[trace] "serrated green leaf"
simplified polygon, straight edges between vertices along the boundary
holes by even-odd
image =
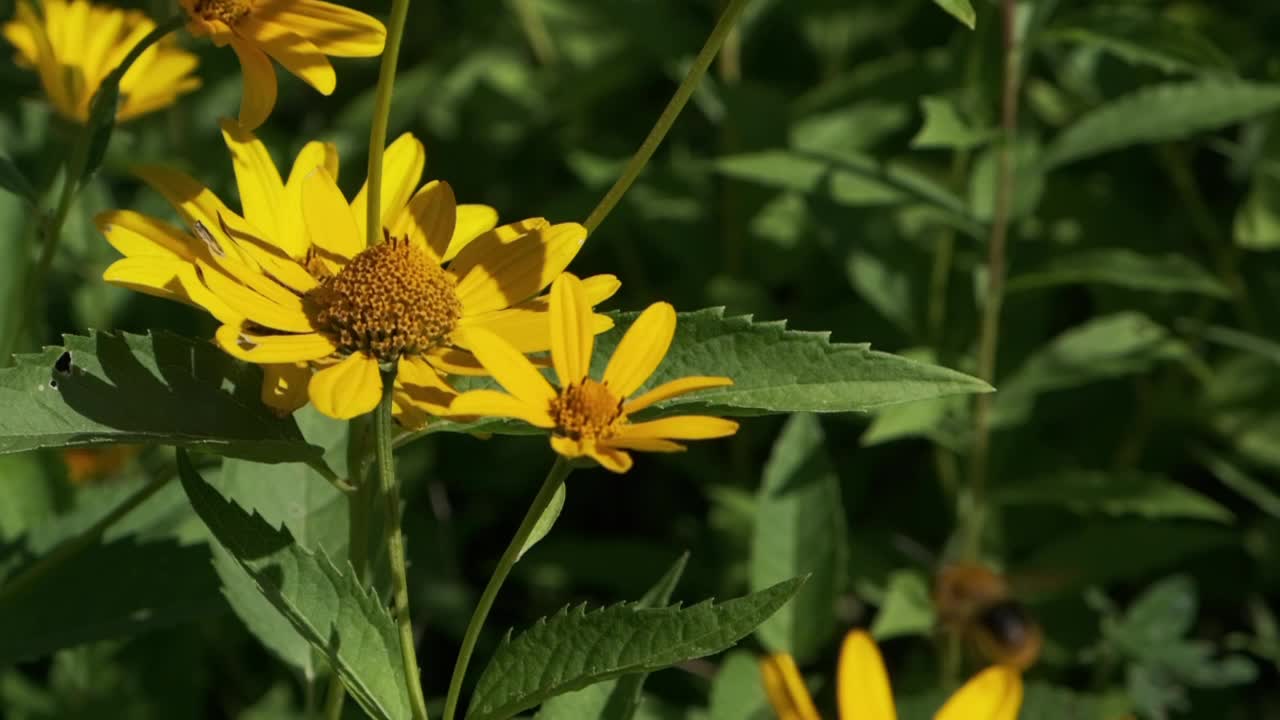
[[[920,107],[924,118],[922,127],[911,141],[911,147],[922,148],[971,149],[989,142],[995,134],[991,128],[974,128],[962,117],[952,101],[945,97],[927,96],[920,99]]]
[[[536,720],[577,720],[581,718],[595,718],[599,720],[632,720],[639,706],[644,683],[649,673],[631,673],[616,679],[594,684],[580,690],[556,696],[543,703],[536,716]],[[686,551],[673,565],[635,605],[640,608],[650,608],[666,606],[687,565],[689,555]]]
[[[219,543],[256,582],[259,590],[328,661],[342,679],[345,686],[365,711],[379,720],[399,720],[410,716],[405,676],[395,623],[375,593],[361,585],[348,565],[342,572],[329,559],[323,548],[313,553],[297,545],[287,529],[275,529],[258,515],[247,513],[232,500],[228,500],[196,473],[185,453],[179,449],[178,464],[181,483],[193,507]]]
[[[793,601],[761,625],[756,632],[763,645],[773,652],[789,652],[801,663],[811,661],[835,633],[835,601],[844,588],[848,558],[847,535],[839,481],[825,448],[825,436],[815,415],[797,414],[788,419],[765,467],[761,487],[757,497],[750,565],[750,586],[756,590],[766,588],[784,578],[809,575],[809,581]]]
[[[0,587],[0,666],[44,656],[58,649],[106,639],[126,636],[226,611],[217,591],[217,580],[209,568],[209,549],[198,545],[182,545],[172,540],[141,542],[134,538],[124,538],[91,546],[57,564],[24,589],[10,593]]]
[[[36,205],[38,199],[34,189],[26,178],[7,155],[0,153],[0,188],[17,196],[31,205]]]
[[[1031,479],[1023,483],[1003,486],[992,492],[991,499],[998,504],[1012,506],[1045,505],[1062,507],[1079,512],[1120,516],[1133,515],[1154,519],[1165,518],[1186,518],[1228,523],[1235,518],[1228,509],[1206,496],[1158,474],[1130,472],[1114,473],[1087,471],[1063,471]]]
[[[897,205],[913,203],[927,206],[938,213],[940,219],[978,238],[984,234],[983,225],[972,216],[965,201],[937,182],[905,165],[897,163],[885,164],[867,156],[850,153],[821,153],[794,150],[769,150],[721,157],[716,162],[716,169],[725,175],[771,187],[828,197],[837,204],[858,207]]]
[[[1230,71],[1232,59],[1210,41],[1191,27],[1147,8],[1132,6],[1100,6],[1067,16],[1039,36],[1042,42],[1067,42],[1100,49],[1133,64],[1147,65],[1169,73],[1180,72],[1200,73]]]
[[[1220,128],[1280,109],[1280,86],[1223,79],[1199,79],[1190,81],[1152,85],[1102,105],[1086,114],[1056,137],[1042,158],[1045,169],[1137,144],[1164,142],[1189,137],[1199,132]]]
[[[1058,336],[1031,355],[1014,374],[1000,382],[1000,392],[996,395],[993,426],[1005,426],[1021,422],[1031,412],[1035,397],[1042,393],[1072,388],[1110,378],[1143,372],[1161,362],[1183,362],[1196,371],[1203,371],[1198,360],[1190,348],[1166,329],[1140,313],[1124,312],[1095,318]]]
[[[234,360],[208,343],[196,342],[165,333],[144,336],[93,331],[89,336],[65,336],[65,347],[51,347],[38,354],[19,356],[16,367],[0,369],[0,455],[45,447],[71,447],[110,443],[160,443],[210,451],[230,456],[272,462],[319,460],[322,450],[306,443],[292,419],[276,417],[259,399],[261,378],[259,369]]]
[[[927,635],[932,631],[935,621],[932,602],[929,595],[928,580],[920,572],[909,570],[899,570],[890,575],[885,594],[870,630],[871,634],[878,640],[907,635]]]
[[[969,0],[933,0],[935,4],[957,20],[962,24],[971,30],[975,29],[976,19],[976,14]]]
[[[480,678],[466,716],[470,720],[505,720],[554,696],[628,673],[649,672],[724,650],[742,638],[784,605],[803,586],[803,578],[795,578],[763,591],[717,604],[707,601],[691,607],[639,608],[632,604],[620,604],[588,613],[584,607],[566,608],[515,637],[510,637],[499,647]]]
[[[1020,271],[1008,281],[1007,291],[1015,292],[1077,284],[1106,285],[1144,291],[1165,293],[1186,292],[1221,298],[1229,296],[1229,290],[1209,272],[1186,257],[1177,254],[1145,255],[1125,248],[1109,248],[1082,251],[1057,256],[1040,265]]]

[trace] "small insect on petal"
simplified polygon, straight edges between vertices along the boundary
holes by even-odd
[[[193,227],[193,231],[196,237],[204,243],[212,254],[218,257],[225,257],[225,253],[216,241],[206,226],[200,221],[195,221]]]

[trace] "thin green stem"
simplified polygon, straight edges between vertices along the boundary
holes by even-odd
[[[454,720],[463,681],[478,638],[498,593],[518,558],[535,526],[571,471],[571,464],[564,458],[558,455],[556,461],[550,470],[539,491],[526,513],[523,520],[500,559],[474,610],[464,635],[451,678],[443,716],[444,720]]]
[[[399,630],[402,656],[413,717],[417,720],[427,720],[428,715],[421,685],[421,674],[418,663],[410,614],[404,542],[401,527],[400,487],[396,481],[394,465],[392,403],[394,393],[395,375],[393,371],[383,373],[383,395],[374,419],[374,432],[380,491],[384,501],[385,521],[384,525],[385,541],[388,550],[393,587],[393,610]]]
[[[589,233],[594,232],[615,207],[639,175],[667,134],[715,57],[745,6],[748,0],[731,0],[726,8],[690,68],[684,79],[640,147],[627,164],[622,174],[583,223]]]
[[[366,245],[370,247],[382,241],[381,198],[384,152],[388,132],[389,118],[400,49],[409,7],[409,0],[392,0],[392,6],[387,28],[387,36],[375,92],[374,108],[371,122],[368,167],[366,221]]]
[[[99,541],[105,532],[162,489],[171,475],[166,473],[153,479],[132,494],[100,520],[74,538],[63,543],[0,587],[0,604],[19,595],[46,575]]]
[[[342,716],[345,702],[345,688],[340,679],[335,673],[330,682],[323,712],[323,718],[326,720],[340,720]]]
[[[512,0],[513,9],[518,18],[533,53],[539,63],[546,65],[554,63],[557,58],[556,48],[546,24],[536,4],[531,0]]]
[[[994,382],[1000,322],[1007,268],[1006,250],[1016,178],[1013,146],[1016,139],[1021,58],[1016,26],[1016,0],[1001,0],[1001,12],[1004,61],[1001,100],[1001,119],[1002,137],[998,153],[997,182],[993,220],[988,240],[987,285],[983,301],[977,360],[977,376],[988,383]],[[979,556],[982,532],[986,517],[985,488],[989,468],[991,393],[977,395],[974,418],[974,434],[967,501],[961,505],[966,514],[961,517],[966,530],[963,554],[968,560]]]

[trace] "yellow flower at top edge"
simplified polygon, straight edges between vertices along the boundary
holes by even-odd
[[[865,631],[854,630],[845,637],[839,660],[836,691],[839,716],[842,720],[896,720],[897,716],[887,672],[877,646]],[[1012,666],[994,665],[978,673],[948,699],[934,717],[938,720],[1016,720],[1022,702],[1023,688],[1020,671]],[[779,653],[760,660],[762,677],[768,699],[780,720],[819,720],[819,715],[793,658],[789,654]]]
[[[18,0],[15,19],[3,25],[3,35],[16,50],[15,63],[35,69],[50,103],[60,115],[81,123],[87,122],[91,99],[107,75],[116,68],[126,54],[157,25],[142,12],[89,3],[85,0],[43,0],[44,15],[40,15],[28,0]],[[168,106],[179,96],[200,87],[200,79],[192,74],[198,65],[197,56],[164,42],[147,49],[124,76],[120,85],[122,100],[116,120],[125,121]]]
[[[550,443],[556,452],[568,458],[589,457],[616,474],[628,471],[633,463],[628,450],[669,452],[685,449],[673,440],[709,439],[732,435],[739,426],[733,421],[707,416],[677,416],[632,423],[630,416],[656,403],[688,392],[733,384],[727,377],[691,376],[668,382],[635,397],[631,397],[652,375],[667,355],[677,322],[673,306],[660,302],[649,306],[624,334],[599,381],[588,376],[595,342],[588,283],[566,272],[554,281],[550,295],[551,359],[560,387],[555,390],[518,348],[484,328],[469,328],[464,332],[471,351],[507,393],[494,390],[476,390],[460,394],[449,408],[450,415],[510,417],[551,431]]]
[[[497,227],[498,212],[484,205],[457,205],[450,185],[436,180],[417,188],[425,162],[424,146],[410,134],[403,135],[385,150],[381,216],[385,242],[365,247],[366,189],[348,203],[337,186],[338,159],[334,146],[314,141],[303,148],[284,181],[262,143],[234,123],[225,120],[222,133],[232,155],[244,216],[233,211],[194,178],[161,166],[142,166],[135,171],[170,202],[191,229],[189,233],[159,220],[126,209],[98,215],[96,225],[125,257],[104,271],[107,282],[202,307],[224,324],[215,334],[219,346],[235,357],[265,366],[263,401],[284,413],[311,402],[324,414],[344,420],[373,410],[382,395],[381,367],[397,367],[395,412],[402,424],[414,427],[443,412],[455,395],[446,375],[487,375],[470,351],[465,332],[478,328],[496,334],[525,353],[548,350],[552,336],[546,296],[538,296],[577,254],[587,233],[578,223],[551,224],[539,217]],[[587,292],[591,306],[609,298],[620,286],[615,277],[605,275],[589,278]],[[603,332],[613,325],[608,316],[591,315],[586,322],[591,332]]]
[[[180,0],[190,19],[188,30],[195,36],[208,36],[219,47],[230,44],[239,59],[243,74],[243,91],[239,122],[245,129],[254,130],[270,115],[276,101],[277,85],[272,59],[324,95],[332,93],[336,85],[336,75],[327,57],[373,57],[382,53],[387,33],[383,24],[371,16],[343,6],[319,0]]]

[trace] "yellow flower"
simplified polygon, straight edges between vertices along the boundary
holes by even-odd
[[[738,423],[716,417],[678,416],[633,423],[629,416],[665,399],[698,390],[733,384],[730,378],[693,376],[671,381],[631,398],[659,366],[668,351],[676,325],[676,311],[667,303],[654,303],[639,316],[620,341],[599,382],[589,376],[595,334],[587,283],[566,272],[554,281],[550,295],[551,359],[561,389],[554,389],[518,348],[484,328],[467,328],[465,340],[476,357],[506,391],[476,390],[457,395],[448,411],[455,416],[490,416],[516,418],[551,431],[550,443],[556,452],[568,458],[590,457],[610,471],[624,473],[633,465],[627,450],[671,452],[685,449],[673,440],[707,439],[732,435]]]
[[[847,634],[842,647],[837,675],[837,701],[842,720],[896,720],[896,712],[887,673],[878,649],[866,631],[856,630]],[[1021,706],[1023,690],[1020,672],[1011,666],[998,665],[989,667],[976,675],[947,700],[935,716],[935,720],[1015,720]],[[780,720],[819,720],[819,715],[794,660],[789,654],[781,653],[762,659],[761,668],[766,695]]]
[[[83,124],[88,118],[90,101],[104,79],[142,38],[155,28],[155,23],[140,12],[90,3],[85,0],[43,0],[44,16],[40,16],[28,0],[18,0],[15,19],[3,26],[3,35],[16,49],[15,63],[35,68],[50,102],[59,114]],[[116,119],[125,121],[172,104],[178,96],[198,88],[201,80],[192,74],[198,64],[197,57],[170,44],[161,43],[147,49],[124,76],[120,86],[122,102]]]
[[[189,17],[188,30],[195,36],[209,36],[218,47],[230,44],[239,59],[243,74],[243,91],[239,123],[248,130],[257,129],[270,114],[276,101],[277,85],[271,58],[324,95],[331,95],[336,85],[336,75],[327,57],[371,57],[381,54],[385,40],[385,27],[373,17],[346,7],[321,0],[180,0]]]
[[[368,412],[378,404],[382,389],[380,367],[397,366],[396,414],[404,425],[419,426],[429,414],[441,414],[456,394],[443,378],[449,374],[486,375],[469,350],[464,331],[479,328],[496,333],[526,353],[550,348],[551,330],[546,297],[537,297],[576,255],[587,233],[578,223],[550,224],[540,217],[497,227],[497,212],[484,205],[457,205],[449,184],[433,180],[415,191],[425,164],[424,146],[409,133],[402,136],[385,151],[381,215],[386,241],[365,247],[366,189],[348,202],[337,187],[338,159],[333,146],[314,141],[303,148],[283,182],[265,147],[251,133],[226,120],[222,133],[231,151],[244,215],[235,213],[207,188],[183,173],[157,166],[141,166],[136,172],[173,205],[191,229],[190,234],[157,219],[126,210],[109,211],[95,218],[99,228],[124,256],[103,273],[108,282],[202,307],[224,324],[215,334],[220,347],[235,357],[265,366],[263,401],[279,410],[289,412],[311,400],[322,413],[344,420]],[[600,303],[618,290],[617,278],[606,275],[590,278],[590,303]],[[612,327],[610,318],[593,314],[588,320],[592,333]]]

